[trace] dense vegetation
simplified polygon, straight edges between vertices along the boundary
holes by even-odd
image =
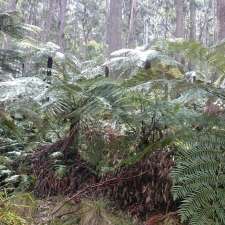
[[[0,14],[0,23],[2,47],[0,51],[0,215],[0,224],[9,225],[43,224],[113,225],[139,224],[152,225],[225,225],[225,108],[224,76],[225,66],[225,44],[222,40],[218,44],[209,46],[193,40],[177,39],[155,39],[145,47],[120,49],[113,51],[107,59],[102,51],[103,47],[94,42],[94,47],[86,43],[86,50],[67,51],[61,39],[58,44],[46,41],[49,37],[37,38],[44,35],[38,26],[26,24],[17,11],[5,11]],[[94,6],[94,1],[90,1],[88,7]],[[20,7],[25,7],[22,0]],[[90,60],[83,62],[84,58]]]

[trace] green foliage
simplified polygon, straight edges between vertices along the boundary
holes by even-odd
[[[192,225],[221,225],[225,223],[225,185],[224,181],[225,175],[225,137],[224,130],[218,130],[214,129],[210,132],[196,132],[184,138],[177,141],[177,147],[179,148],[176,159],[176,167],[173,171],[172,175],[174,179],[174,186],[173,191],[175,199],[181,200],[181,205],[179,211],[183,221],[187,221]]]
[[[98,43],[94,40],[90,41],[87,45],[87,47],[88,57],[91,59],[95,59],[96,62],[101,60],[101,56],[103,53],[103,46],[99,43]]]
[[[1,31],[0,35],[3,48],[0,49],[0,73],[6,72],[19,74],[23,72],[21,68],[24,61],[25,56],[26,52],[24,51],[26,46],[35,46],[34,41],[31,36],[39,33],[40,29],[35,26],[22,23],[22,19],[17,12],[5,12],[0,14],[0,31]],[[23,42],[23,47],[21,46]]]
[[[0,194],[0,224],[5,225],[26,225],[31,224],[31,220],[36,206],[34,199],[32,198],[30,194],[20,194],[18,193],[17,195],[9,196],[6,193],[2,192]]]
[[[79,148],[83,157],[97,168],[102,167],[102,170],[108,169],[117,165],[129,164],[136,161],[158,147],[164,148],[171,145],[176,136],[179,132],[188,128],[192,128],[199,119],[204,107],[205,102],[217,89],[211,86],[208,86],[203,83],[189,83],[184,79],[179,64],[174,62],[170,58],[157,53],[156,60],[165,60],[165,63],[157,64],[148,70],[140,70],[136,75],[125,80],[115,80],[110,78],[96,77],[91,79],[80,77],[73,84],[66,81],[57,84],[53,89],[58,91],[58,99],[54,102],[47,105],[48,118],[56,118],[56,120],[66,121],[73,123],[80,121],[79,140]],[[106,126],[111,127],[111,134],[115,138],[111,142],[106,138],[110,132],[105,130]],[[145,141],[141,140],[143,129],[149,130]],[[152,51],[148,51],[147,56],[151,57]],[[106,157],[114,159],[110,162]],[[141,144],[145,142],[148,144]],[[143,152],[136,152],[142,150]]]
[[[224,52],[225,46],[223,42],[218,45],[213,46],[209,47],[206,47],[202,44],[197,42],[185,41],[173,41],[165,43],[163,45],[164,50],[168,53],[174,54],[178,54],[195,63],[195,70],[199,76],[196,78],[207,83],[209,82],[215,84],[219,88],[223,84],[225,77],[225,59]]]
[[[223,116],[217,115],[213,118],[206,116],[204,112],[206,103],[209,98],[223,103],[225,99],[224,90],[220,88],[224,75],[224,56],[216,47],[209,49],[197,43],[168,43],[165,48],[169,53],[179,53],[196,60],[196,68],[199,75],[197,82],[191,83],[186,80],[180,64],[173,60],[163,52],[147,51],[145,59],[149,59],[153,65],[148,70],[136,68],[135,76],[131,76],[132,69],[129,63],[133,62],[132,54],[125,57],[116,56],[112,63],[115,68],[122,68],[122,73],[127,74],[126,79],[113,79],[100,76],[90,78],[83,76],[79,67],[76,63],[76,59],[66,54],[60,58],[55,47],[48,44],[37,49],[35,57],[40,59],[35,62],[38,67],[42,67],[48,54],[59,58],[53,74],[62,75],[62,79],[55,80],[49,91],[48,96],[54,96],[52,100],[43,105],[27,111],[26,119],[30,120],[28,124],[19,123],[22,130],[28,129],[23,134],[26,138],[24,142],[29,143],[52,142],[65,136],[74,124],[78,125],[75,145],[83,159],[87,160],[95,169],[97,173],[105,172],[123,166],[132,165],[156,149],[167,150],[174,149],[174,143],[178,148],[176,159],[177,165],[173,173],[174,181],[174,196],[182,202],[180,212],[183,220],[195,225],[211,224],[222,225],[224,221],[224,138]],[[55,174],[60,178],[67,175],[68,169],[63,161],[63,157],[55,160],[56,155],[51,155]],[[2,122],[6,122],[8,130],[14,130],[14,122],[2,116]],[[216,78],[211,86],[206,84],[210,76],[216,72]],[[141,53],[140,51],[135,62],[139,62]],[[96,214],[100,214],[99,210],[90,210]],[[71,75],[75,74],[77,79],[71,79]],[[29,136],[30,131],[34,132],[33,136]],[[95,44],[90,48],[99,48]],[[62,149],[56,149],[57,153]],[[200,133],[195,130],[202,130]],[[86,223],[91,223],[88,219]]]

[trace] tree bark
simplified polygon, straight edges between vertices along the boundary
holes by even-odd
[[[217,0],[217,13],[218,29],[218,41],[220,41],[224,39],[225,37],[225,0]]]
[[[12,12],[16,11],[17,7],[17,4],[18,0],[10,0],[7,6],[7,11]],[[6,40],[3,42],[3,48],[8,49],[10,49],[12,46],[12,41],[10,36],[7,36]]]
[[[108,13],[107,18],[107,29],[106,42],[108,46],[108,54],[112,53],[114,51],[122,48],[122,0],[110,0]]]
[[[43,34],[43,41],[48,41],[50,33],[51,33],[51,29],[53,20],[55,7],[55,2],[56,4],[55,0],[48,0],[48,14],[46,20],[44,29]]]
[[[11,0],[9,1],[8,10],[11,11],[16,11],[17,7],[17,4],[18,0]]]
[[[132,48],[135,47],[135,43],[136,39],[135,34],[135,20],[137,9],[137,0],[131,0],[131,4],[130,15],[129,24],[128,41],[128,47]]]
[[[66,18],[67,4],[67,0],[59,0],[59,32],[58,43],[60,47],[61,52],[64,52],[65,50],[65,22]]]
[[[192,41],[196,40],[196,5],[194,0],[190,0],[190,37],[189,37]]]
[[[196,41],[196,7],[195,0],[190,0],[189,10],[190,12],[190,27],[189,40],[192,41]],[[188,67],[190,71],[195,69],[194,65],[193,60],[189,59],[191,60],[188,63]]]
[[[184,0],[175,0],[176,16],[176,26],[175,37],[180,38],[184,38],[185,36],[185,23],[184,6]]]

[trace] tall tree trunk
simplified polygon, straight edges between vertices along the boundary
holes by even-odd
[[[106,42],[108,45],[108,54],[109,54],[114,51],[119,49],[122,48],[122,0],[110,0],[108,13],[107,18],[107,27]]]
[[[11,11],[16,11],[17,7],[17,4],[18,0],[10,0],[8,6],[8,10]]]
[[[184,0],[175,0],[176,16],[176,26],[175,37],[180,38],[184,38],[185,36],[185,21],[184,4]]]
[[[135,20],[137,9],[137,0],[131,0],[131,7],[130,12],[129,27],[128,38],[127,43],[128,41],[128,47],[132,47],[131,48],[135,47],[135,43],[136,39],[135,34]]]
[[[55,5],[56,1],[54,0],[48,0],[48,13],[45,23],[43,34],[43,41],[48,41],[49,37],[50,32],[51,34],[51,29],[54,15]]]
[[[190,29],[189,40],[194,41],[196,41],[196,5],[195,0],[190,0],[189,11],[190,9]],[[194,64],[192,60],[191,60],[188,62],[188,66],[189,70],[194,70]]]
[[[190,40],[196,40],[196,7],[195,0],[190,0],[190,38],[189,36]]]
[[[151,16],[149,12],[144,18],[144,42],[143,42],[145,46],[148,46],[149,44],[149,30],[150,30],[149,28],[150,24],[150,20]],[[145,3],[147,4],[146,7],[147,5],[147,10],[149,10],[149,8],[152,4],[152,0],[149,0]]]
[[[217,13],[218,29],[218,40],[220,41],[224,39],[225,37],[225,0],[217,0]]]
[[[58,43],[62,52],[66,51],[65,50],[65,22],[66,16],[67,4],[67,0],[59,0],[59,32]]]
[[[38,3],[37,1],[29,0],[29,13],[26,20],[26,23],[37,26],[40,26],[41,28],[41,24],[39,24],[37,19],[38,9]]]
[[[144,19],[144,45],[147,46],[148,46],[149,42],[149,19],[150,18],[146,17]]]
[[[8,3],[7,7],[7,11],[11,12],[16,11],[17,7],[17,4],[18,0],[10,0]],[[3,44],[3,48],[10,49],[12,46],[12,41],[10,36],[7,36],[7,37]]]

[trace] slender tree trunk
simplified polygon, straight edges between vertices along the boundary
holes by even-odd
[[[11,0],[9,1],[8,10],[11,11],[16,11],[17,7],[17,4],[18,0]]]
[[[119,49],[122,48],[122,0],[110,0],[108,13],[107,18],[107,30],[106,41],[108,45],[108,54],[109,54],[114,51]]]
[[[212,44],[215,44],[217,41],[217,25],[216,27],[217,23],[217,15],[216,17],[217,13],[217,5],[216,1],[218,0],[212,0],[213,17],[213,21],[214,25],[213,28],[213,37]]]
[[[136,39],[135,34],[135,20],[137,9],[137,0],[131,0],[131,7],[130,12],[129,27],[128,38],[127,43],[128,41],[128,47],[132,47],[131,48],[135,47],[135,43]]]
[[[149,12],[145,17],[144,20],[144,45],[147,46],[149,45],[149,33],[150,29],[149,28],[150,24],[150,20],[151,16]],[[152,0],[148,0],[147,3],[147,8],[149,11],[149,6],[151,6],[152,2]]]
[[[174,0],[176,12],[176,24],[175,37],[178,38],[185,38],[185,20],[184,5],[184,1],[186,0]],[[177,61],[178,61],[184,65],[185,65],[185,61],[184,57],[180,56],[181,55],[176,55],[175,57]]]
[[[220,41],[224,39],[225,37],[225,0],[217,0],[217,13],[218,29],[218,40]]]
[[[144,44],[146,47],[149,43],[149,19],[147,16],[144,20]]]
[[[196,5],[194,0],[190,0],[190,38],[189,36],[190,40],[196,40]]]
[[[40,25],[37,20],[37,15],[38,11],[37,13],[38,9],[37,11],[38,6],[38,2],[30,0],[29,3],[30,7],[29,8],[29,15],[26,22],[29,24],[35,25],[36,26],[40,26]]]
[[[45,24],[43,35],[43,41],[48,41],[49,37],[50,32],[51,34],[51,29],[53,20],[55,7],[55,2],[56,4],[55,0],[48,0],[48,13],[47,18]]]
[[[190,0],[189,11],[190,9],[190,29],[189,40],[194,41],[196,40],[196,7],[195,0]],[[194,64],[192,60],[191,59],[188,63],[188,66],[189,70],[194,70]]]
[[[180,38],[184,38],[185,36],[185,21],[184,4],[184,0],[175,0],[176,16],[176,26],[175,37]]]
[[[25,21],[26,21],[26,23],[30,24],[34,24],[33,21],[33,13],[34,9],[33,11],[34,6],[31,1],[32,0],[29,0],[29,15],[27,17]]]
[[[58,42],[62,52],[66,51],[65,50],[65,22],[66,16],[67,4],[67,0],[59,0],[59,33]]]
[[[7,11],[11,12],[16,11],[17,7],[17,1],[19,0],[10,0],[7,6]],[[10,49],[12,46],[12,41],[10,36],[7,36],[7,37],[3,44],[3,48]]]

